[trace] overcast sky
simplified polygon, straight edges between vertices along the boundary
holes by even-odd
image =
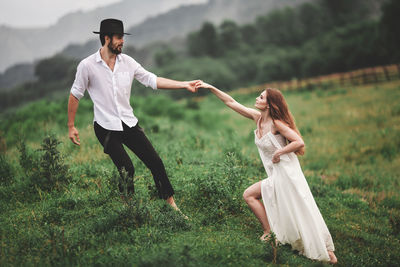
[[[6,25],[16,27],[37,27],[48,26],[55,23],[59,18],[68,13],[80,10],[85,11],[117,2],[122,0],[0,0],[0,25]]]

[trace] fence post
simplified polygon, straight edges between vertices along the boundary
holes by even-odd
[[[363,84],[367,84],[368,80],[367,82],[367,73],[365,69],[363,69],[362,72],[362,78]]]
[[[350,71],[349,74],[352,85],[356,85],[357,84],[355,76],[353,75],[354,73],[354,71]]]
[[[318,79],[318,86],[320,90],[323,86],[323,80],[322,76],[319,76]]]
[[[340,84],[343,88],[345,81],[345,73],[341,73],[339,74],[340,76]]]
[[[387,66],[383,66],[383,70],[386,78],[386,80],[390,81],[391,79],[389,73],[387,69]]]
[[[372,73],[376,84],[378,81],[378,77],[376,71],[376,67],[373,67],[372,69]]]
[[[398,71],[398,75],[400,78],[400,64],[396,64],[396,66]]]
[[[301,78],[297,79],[297,89],[300,90],[301,88]]]
[[[288,91],[292,91],[292,80],[289,80],[288,83]]]

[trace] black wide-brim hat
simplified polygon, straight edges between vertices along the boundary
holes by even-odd
[[[115,34],[130,35],[130,33],[124,33],[124,28],[123,23],[121,20],[113,19],[104,19],[103,21],[102,19],[100,26],[100,30],[99,32],[95,31],[93,31],[93,33],[98,34],[107,34],[105,33],[111,34]]]

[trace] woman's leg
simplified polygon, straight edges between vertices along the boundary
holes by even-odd
[[[269,234],[270,230],[270,226],[269,225],[267,215],[264,206],[260,201],[261,197],[261,181],[252,185],[245,190],[243,196],[244,199],[253,212],[260,222],[262,226],[264,231],[264,235],[260,238],[265,238],[265,236]]]

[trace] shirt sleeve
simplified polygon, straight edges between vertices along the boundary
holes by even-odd
[[[146,70],[139,64],[135,71],[135,79],[136,79],[145,86],[148,87],[150,87],[155,90],[157,89],[157,76],[154,74]]]
[[[74,82],[71,89],[71,94],[74,95],[79,101],[84,95],[84,93],[88,86],[89,82],[88,72],[87,68],[84,63],[85,62],[80,62],[77,68],[77,70]]]

